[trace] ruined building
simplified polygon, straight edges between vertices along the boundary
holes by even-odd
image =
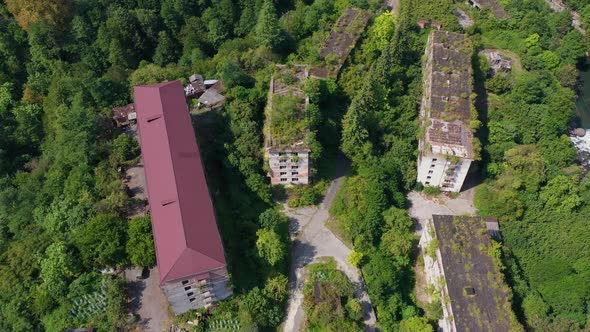
[[[447,332],[476,331],[483,332],[523,331],[511,308],[510,300],[512,296],[510,288],[505,283],[500,264],[496,257],[500,248],[493,245],[492,239],[499,237],[498,221],[494,218],[442,215],[433,215],[422,234],[420,243],[423,253],[426,280],[431,291],[431,304],[442,306],[443,316],[438,323],[440,331]]]
[[[164,291],[175,315],[193,309],[212,306],[216,301],[224,299],[232,294],[223,248],[198,146],[188,110],[182,85],[180,81],[134,87],[135,108],[137,113],[138,130],[143,159],[148,197],[161,287]]]
[[[494,0],[468,0],[469,4],[476,8],[480,9],[485,8],[489,8],[495,17],[495,18],[500,19],[506,19],[510,17],[508,13],[507,13],[499,2],[500,1]]]
[[[479,158],[479,142],[474,136],[472,131],[478,126],[477,113],[471,102],[472,84],[472,71],[471,58],[473,51],[472,44],[466,35],[445,31],[433,30],[429,37],[426,49],[426,58],[424,70],[424,88],[420,114],[421,126],[419,136],[419,145],[420,153],[418,163],[418,175],[417,180],[426,186],[440,187],[445,191],[459,192],[466,177],[472,161]]]
[[[310,156],[311,151],[306,139],[309,134],[309,127],[306,114],[309,101],[302,88],[309,75],[307,65],[295,65],[291,66],[277,65],[275,72],[271,78],[269,95],[265,115],[265,157],[268,161],[268,173],[272,184],[309,184]]]

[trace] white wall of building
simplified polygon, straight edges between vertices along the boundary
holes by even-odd
[[[443,317],[438,320],[438,331],[443,332],[457,332],[457,330],[452,317],[453,317],[452,307],[450,302],[445,301],[446,295],[449,294],[446,283],[446,279],[442,265],[442,260],[441,253],[439,249],[436,250],[436,254],[434,260],[428,253],[427,247],[433,239],[434,229],[431,221],[430,220],[426,223],[426,227],[422,232],[419,244],[423,257],[424,263],[424,272],[427,284],[433,285],[436,291],[440,293],[440,298],[443,311]]]
[[[439,187],[445,191],[456,192],[460,191],[468,172],[472,161],[469,159],[465,159],[459,158],[459,162],[455,165],[444,156],[434,156],[422,155],[419,161],[417,181],[422,183],[425,186]]]
[[[271,184],[309,184],[309,152],[271,152],[269,155],[269,160]],[[297,158],[293,158],[293,154],[297,154]]]

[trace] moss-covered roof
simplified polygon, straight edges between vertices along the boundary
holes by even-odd
[[[426,128],[425,133],[425,141],[432,147],[437,146],[445,148],[448,154],[461,157],[472,158],[474,153],[472,144],[473,134],[469,128],[470,122],[477,116],[473,108],[471,100],[472,86],[472,68],[471,59],[473,52],[473,46],[467,35],[444,31],[435,30],[431,33],[427,49],[427,60],[425,68],[425,77],[426,85],[422,107],[424,111],[423,123]]]
[[[433,223],[439,246],[448,294],[452,308],[453,320],[458,331],[491,331],[495,332],[510,331],[513,326],[518,325],[511,309],[510,299],[511,291],[505,283],[500,269],[499,262],[495,262],[492,253],[491,237],[485,223],[490,218],[461,216],[433,215]]]
[[[312,75],[319,78],[336,77],[339,71],[349,54],[355,46],[366,26],[370,18],[370,12],[361,9],[349,7],[345,9],[342,14],[334,25],[329,36],[320,50],[320,57],[325,63],[325,67],[317,67],[312,69]]]

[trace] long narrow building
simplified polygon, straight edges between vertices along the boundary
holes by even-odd
[[[477,113],[471,102],[472,84],[472,68],[471,59],[473,52],[473,47],[467,35],[444,31],[435,30],[430,33],[426,49],[425,76],[423,96],[420,113],[421,123],[421,136],[419,142],[420,155],[418,162],[418,173],[417,180],[426,186],[440,187],[446,191],[459,192],[466,177],[472,161],[478,158],[478,152],[476,147],[479,143],[473,134],[472,120],[477,120]]]
[[[174,312],[179,314],[191,309],[208,307],[232,294],[230,286],[222,242],[217,226],[216,219],[204,172],[199,150],[180,80],[145,86],[135,86],[134,91],[135,106],[149,202],[161,288],[163,289]]]
[[[443,314],[438,322],[439,331],[448,332],[506,332],[523,330],[511,308],[511,290],[506,284],[501,269],[501,262],[497,261],[497,248],[493,243],[493,237],[496,241],[500,237],[498,221],[494,218],[444,215],[434,215],[427,223],[420,240],[420,246],[423,251],[425,277],[431,296],[431,305],[441,305]]]

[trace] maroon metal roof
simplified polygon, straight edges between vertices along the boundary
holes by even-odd
[[[161,283],[171,281],[220,268],[226,265],[221,239],[218,230],[212,203],[207,186],[199,151],[184,95],[183,87],[179,81],[134,87],[135,107],[137,114],[140,142],[144,164],[147,191],[150,207],[157,259]]]

